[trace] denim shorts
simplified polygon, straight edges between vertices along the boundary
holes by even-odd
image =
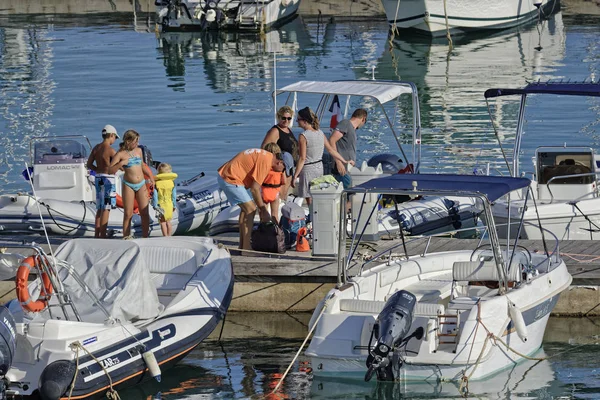
[[[343,175],[333,174],[333,175],[335,179],[343,184],[344,189],[347,189],[351,187],[352,185],[352,179],[349,173],[347,171],[346,174],[342,176]]]
[[[223,180],[221,176],[217,176],[217,179],[219,187],[225,194],[228,200],[231,205],[236,205],[248,202],[253,201],[252,197],[251,192],[242,185],[236,185],[228,183]]]

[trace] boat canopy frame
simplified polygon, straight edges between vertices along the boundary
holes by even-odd
[[[296,104],[298,93],[322,95],[315,112],[320,121],[335,95],[342,96],[347,96],[346,105],[348,105],[352,96],[369,97],[375,101],[383,113],[401,153],[407,165],[412,163],[414,173],[419,172],[421,156],[421,121],[419,100],[417,87],[413,82],[384,80],[339,80],[330,82],[312,81],[299,81],[272,92],[274,106],[275,120],[277,111],[277,96],[287,93],[286,104]],[[383,105],[395,100],[404,95],[411,95],[412,109],[412,157],[408,158],[392,122]]]
[[[495,263],[503,290],[508,291],[507,272],[507,266],[511,264],[517,247],[518,235],[516,237],[511,252],[508,240],[506,250],[508,262],[504,263],[503,254],[492,211],[492,202],[516,190],[526,189],[529,197],[531,181],[527,178],[522,178],[483,175],[431,174],[397,174],[373,179],[343,191],[341,197],[341,204],[345,204],[349,195],[360,195],[375,194],[379,195],[444,196],[474,197],[480,200],[482,204]],[[348,272],[355,252],[362,238],[362,233],[353,232],[352,239],[346,256],[346,230],[342,228],[347,226],[345,207],[340,207],[340,222],[338,248],[338,287],[348,282]],[[522,230],[523,217],[517,230]],[[361,206],[357,220],[363,212]],[[374,210],[364,210],[371,213]]]
[[[487,89],[484,94],[490,117],[494,131],[499,142],[500,141],[492,115],[488,99],[506,96],[520,95],[521,97],[518,115],[516,136],[513,151],[512,170],[500,143],[500,147],[511,176],[516,177],[520,175],[519,166],[519,156],[521,149],[527,96],[531,94],[545,94],[575,96],[585,96],[600,97],[600,79],[596,82],[565,82],[561,81],[533,82],[522,88],[495,88]]]

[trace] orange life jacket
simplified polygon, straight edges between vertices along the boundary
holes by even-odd
[[[262,198],[265,203],[270,203],[276,200],[279,194],[280,188],[284,182],[283,173],[271,170],[265,179],[262,185]]]

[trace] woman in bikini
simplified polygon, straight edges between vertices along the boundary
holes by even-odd
[[[122,179],[122,195],[124,216],[123,219],[123,238],[127,239],[131,238],[131,221],[134,210],[134,202],[137,201],[142,227],[142,237],[149,237],[149,195],[144,174],[144,169],[146,169],[146,175],[151,178],[153,175],[148,166],[142,162],[142,150],[138,147],[139,139],[139,133],[133,130],[127,130],[123,136],[123,141],[120,145],[120,149],[113,158],[109,173],[113,173],[122,168],[124,172]],[[149,183],[153,186],[154,183],[152,179]]]

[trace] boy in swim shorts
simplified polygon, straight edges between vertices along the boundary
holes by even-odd
[[[95,146],[92,150],[88,159],[87,164],[88,169],[95,172],[96,206],[97,210],[95,218],[95,238],[106,238],[110,210],[116,207],[116,193],[115,176],[108,173],[112,157],[117,153],[111,146],[119,137],[115,128],[111,125],[106,125],[102,131],[103,141]]]

